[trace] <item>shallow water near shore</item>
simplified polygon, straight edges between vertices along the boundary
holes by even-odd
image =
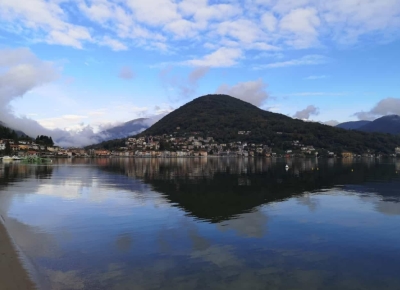
[[[104,159],[78,159],[56,160],[50,165],[0,164],[0,213],[4,218],[7,230],[32,264],[42,289],[311,289],[400,289],[400,178],[400,160],[320,160],[314,159],[286,160],[227,158],[155,159],[108,158]]]

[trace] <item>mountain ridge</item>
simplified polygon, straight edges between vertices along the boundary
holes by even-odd
[[[366,132],[377,132],[384,133],[393,134],[395,135],[400,134],[400,116],[396,115],[388,115],[379,118],[359,128],[359,130]]]
[[[335,127],[350,130],[356,130],[373,121],[363,120],[359,120],[361,121],[352,121],[341,123],[335,126]]]
[[[368,133],[337,128],[315,122],[306,122],[288,117],[288,116],[263,110],[251,104],[227,95],[214,95],[201,96],[184,105],[169,114],[138,135],[142,136],[170,134],[176,132],[177,135],[195,135],[206,137],[212,137],[219,142],[225,142],[246,141],[254,143],[262,143],[285,150],[293,148],[292,143],[295,139],[304,144],[337,152],[344,151],[359,153],[371,151],[386,153],[394,153],[394,148],[400,145],[400,137],[377,133]],[[239,134],[239,131],[251,131],[248,135]]]
[[[148,118],[137,118],[139,119],[134,119],[123,123],[119,125],[106,129],[95,135],[100,136],[98,137],[102,139],[101,141],[106,141],[114,139],[126,138],[126,137],[137,134],[141,131],[146,129],[149,128],[149,125],[145,123]]]
[[[376,119],[372,121],[361,121],[345,122],[337,125],[336,127],[345,129],[350,130],[355,130],[372,133],[385,133],[395,135],[400,134],[400,116],[396,115],[387,115]]]

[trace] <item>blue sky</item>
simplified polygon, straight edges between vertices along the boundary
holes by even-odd
[[[362,119],[370,119],[389,114],[400,114],[400,0],[244,0],[240,1],[174,0],[0,0],[0,85],[0,105],[7,110],[1,114],[8,122],[20,127],[19,119],[32,119],[48,129],[65,129],[78,132],[86,129],[90,125],[95,131],[111,124],[168,112],[199,96],[210,93],[228,93],[265,109],[303,119],[331,123]]]

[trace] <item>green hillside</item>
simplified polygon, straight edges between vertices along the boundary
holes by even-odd
[[[393,153],[395,147],[400,146],[400,137],[377,133],[368,133],[346,130],[312,122],[306,122],[283,115],[266,111],[243,101],[227,95],[207,95],[195,99],[169,114],[143,132],[139,136],[170,134],[176,132],[180,136],[196,135],[206,137],[212,137],[219,142],[244,141],[267,144],[274,148],[285,149],[292,148],[291,142],[297,140],[306,145],[312,145],[318,148],[323,148],[337,152],[346,151],[357,153],[364,153],[370,150],[375,153]],[[237,131],[250,131],[249,135],[239,135]]]

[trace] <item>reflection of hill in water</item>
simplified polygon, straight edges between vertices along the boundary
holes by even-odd
[[[49,178],[53,175],[53,182],[61,182],[66,181],[71,177],[90,181],[95,177],[104,186],[123,189],[128,191],[145,193],[147,188],[142,185],[147,183],[157,192],[161,193],[165,200],[181,208],[191,215],[214,222],[231,219],[237,215],[250,211],[263,204],[283,200],[295,195],[337,187],[347,191],[363,192],[367,195],[376,194],[381,196],[383,200],[392,201],[399,201],[400,194],[396,188],[400,188],[400,173],[395,173],[399,168],[399,162],[380,163],[373,160],[356,163],[345,160],[341,161],[308,159],[289,162],[290,170],[285,172],[286,161],[276,161],[269,159],[206,158],[188,159],[108,159],[87,159],[65,160],[56,161],[54,165],[61,165],[54,171],[54,166],[43,166],[8,164],[0,164],[0,190],[4,190],[6,186],[30,177],[34,177],[38,179]],[[63,166],[63,163],[77,165],[78,167]],[[103,174],[98,173],[97,168],[100,168]]]
[[[238,159],[210,158],[203,159],[110,159],[101,167],[105,170],[117,172],[139,179],[148,184],[156,191],[161,193],[170,202],[183,209],[191,215],[214,222],[230,219],[239,214],[251,211],[256,207],[266,203],[282,200],[306,192],[312,192],[335,187],[341,187],[369,192],[369,188],[373,185],[373,192],[386,197],[398,198],[398,193],[392,189],[397,188],[400,183],[396,169],[395,163],[381,164],[372,161],[360,163],[310,160],[300,160],[291,163],[289,171],[285,171],[283,162],[274,162],[268,159]]]

